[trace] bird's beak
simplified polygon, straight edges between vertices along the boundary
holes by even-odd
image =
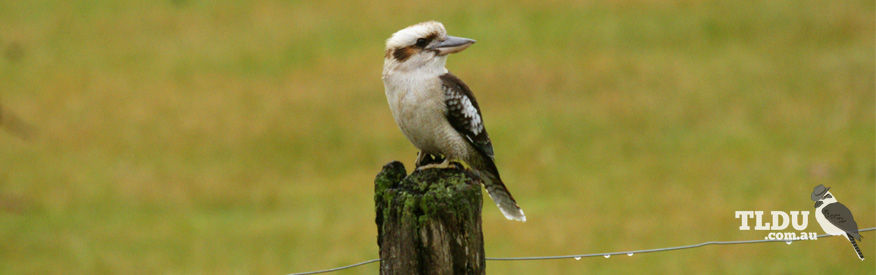
[[[427,48],[429,50],[434,50],[438,51],[438,55],[445,55],[462,51],[472,44],[476,42],[475,40],[461,37],[447,36],[447,38],[434,45]]]

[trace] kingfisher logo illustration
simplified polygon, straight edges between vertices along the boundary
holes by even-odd
[[[816,186],[811,194],[811,200],[815,202],[814,207],[816,208],[815,215],[817,221],[825,233],[832,235],[840,235],[845,236],[849,240],[855,251],[859,259],[863,261],[864,257],[856,242],[861,240],[861,236],[858,231],[858,227],[849,209],[844,205],[838,202],[836,197],[829,191],[830,188],[823,185]]]

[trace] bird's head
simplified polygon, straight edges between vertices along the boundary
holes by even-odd
[[[447,35],[445,28],[440,22],[430,21],[412,25],[396,32],[386,41],[385,59],[383,75],[393,72],[405,72],[422,70],[426,72],[445,73],[446,55],[453,53],[460,52],[475,42],[475,40]]]
[[[811,194],[811,200],[815,202],[815,209],[822,205],[837,202],[836,198],[829,191],[830,187],[826,187],[822,184],[818,184],[813,190]]]

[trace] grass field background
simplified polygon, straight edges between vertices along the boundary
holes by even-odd
[[[398,130],[388,110],[380,78],[385,39],[396,30],[423,20],[442,20],[450,34],[478,39],[474,46],[449,58],[448,68],[469,84],[478,98],[495,147],[498,168],[527,215],[527,223],[507,222],[487,197],[483,214],[487,257],[573,254],[663,247],[715,240],[762,239],[767,231],[739,231],[734,210],[813,210],[809,194],[816,184],[830,185],[835,196],[852,210],[860,227],[876,227],[876,168],[874,1],[560,1],[478,2],[449,0],[425,3],[398,1],[53,1],[0,1],[0,102],[7,127],[0,131],[0,274],[141,273],[280,274],[334,267],[377,257],[372,178],[387,161],[403,160],[410,170],[416,151]],[[859,262],[847,241],[835,238],[809,242],[710,247],[664,253],[592,259],[486,263],[490,274],[663,273],[870,273],[876,270],[876,233],[863,233],[864,262]],[[29,138],[9,125],[13,114],[32,127]],[[344,272],[375,274],[376,263]],[[812,215],[807,230],[822,233]]]

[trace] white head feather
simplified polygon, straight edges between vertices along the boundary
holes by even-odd
[[[428,21],[409,26],[394,33],[386,42],[386,50],[396,49],[414,45],[417,39],[432,34],[437,34],[436,38],[441,39],[445,38],[447,36],[445,28],[442,23],[435,21]]]

